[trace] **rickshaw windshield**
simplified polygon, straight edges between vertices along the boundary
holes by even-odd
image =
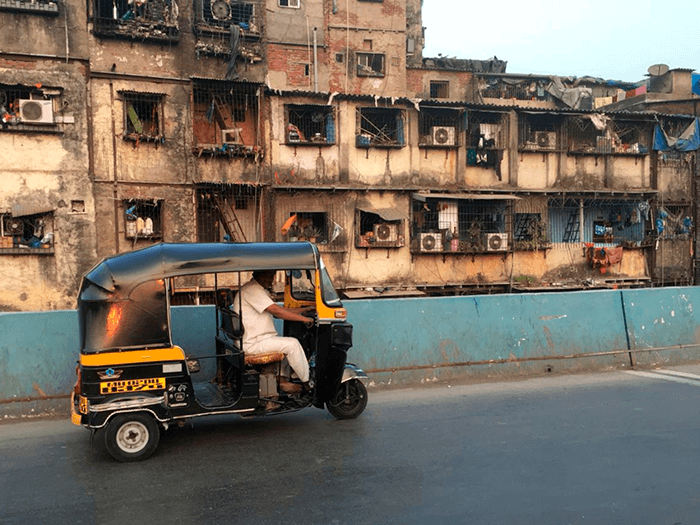
[[[144,283],[136,287],[128,297],[120,297],[112,293],[107,301],[100,297],[99,288],[90,283],[85,291],[82,306],[79,310],[80,320],[81,349],[85,353],[93,353],[101,351],[127,348],[137,346],[170,346],[170,340],[167,316],[167,297],[163,279]],[[90,296],[94,296],[94,300],[90,301]]]
[[[303,271],[299,270],[291,271],[292,295],[295,299],[303,301],[314,301],[315,297],[315,272],[308,270]],[[342,303],[334,288],[331,280],[322,261],[321,262],[320,269],[322,298],[324,303],[330,307],[341,307]]]

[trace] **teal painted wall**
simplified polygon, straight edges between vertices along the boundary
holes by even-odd
[[[406,380],[416,380],[415,369],[430,370],[433,365],[454,375],[468,375],[478,367],[463,366],[466,362],[519,361],[603,352],[627,348],[628,333],[632,349],[700,344],[700,287],[559,293],[346,301],[349,317],[354,326],[354,344],[348,359],[369,371],[375,370],[377,379],[388,374],[400,381],[403,368]],[[67,395],[72,388],[78,354],[78,324],[75,310],[32,313],[0,313],[0,415],[17,399]],[[173,338],[190,355],[205,355],[214,353],[214,308],[209,306],[172,308]],[[214,362],[203,362],[205,370],[196,379],[204,380],[213,374]],[[697,359],[696,351],[683,353],[683,359]],[[463,365],[450,369],[456,363]]]

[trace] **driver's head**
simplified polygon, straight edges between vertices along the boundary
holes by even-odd
[[[276,270],[259,270],[253,272],[253,279],[259,283],[264,288],[269,288],[272,284],[274,280],[276,274]]]

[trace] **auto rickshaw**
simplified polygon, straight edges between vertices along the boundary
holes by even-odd
[[[359,368],[345,361],[352,344],[352,327],[315,245],[307,242],[292,243],[163,243],[106,258],[84,275],[79,294],[80,358],[71,406],[73,423],[94,430],[103,429],[106,449],[118,461],[134,461],[146,459],[155,451],[162,431],[196,417],[226,414],[245,416],[264,416],[280,414],[308,407],[326,408],[337,419],[350,419],[359,416],[367,405],[367,375]],[[241,286],[242,273],[257,270],[284,271],[284,305],[290,307],[315,307],[314,325],[309,328],[302,323],[285,321],[282,335],[296,337],[302,344],[310,366],[310,391],[287,394],[277,388],[277,371],[284,354],[246,356],[242,341],[246,321],[234,311],[235,288]],[[197,275],[214,280],[216,303],[216,332],[195,348],[183,348],[173,343],[170,305],[174,279]],[[208,368],[216,371],[210,379],[194,380],[205,362],[216,363]],[[234,287],[219,287],[220,280],[234,281]]]

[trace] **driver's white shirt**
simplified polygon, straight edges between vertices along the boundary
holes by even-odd
[[[242,287],[239,293],[234,300],[233,308],[235,312],[240,314],[243,325],[245,329],[243,337],[243,350],[250,347],[255,344],[270,338],[278,336],[274,323],[273,316],[264,310],[274,303],[264,288],[256,280],[252,279]]]

